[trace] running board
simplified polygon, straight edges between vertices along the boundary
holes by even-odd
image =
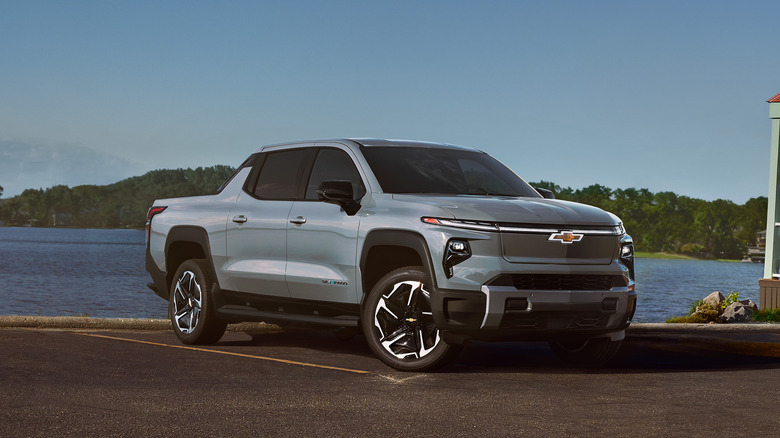
[[[335,317],[331,317],[315,315],[306,315],[258,310],[249,306],[235,305],[228,304],[220,307],[216,310],[217,317],[224,319],[239,319],[242,321],[253,321],[271,323],[314,325],[338,328],[339,327],[358,327],[358,318],[350,316]]]

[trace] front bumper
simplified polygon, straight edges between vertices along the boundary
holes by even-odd
[[[594,336],[624,330],[629,324],[636,309],[636,294],[631,287],[615,288],[609,291],[565,290],[519,290],[510,286],[483,286],[479,292],[470,291],[436,290],[432,293],[432,308],[434,320],[438,328],[448,337],[458,336],[463,338],[492,339],[545,340],[563,336]]]

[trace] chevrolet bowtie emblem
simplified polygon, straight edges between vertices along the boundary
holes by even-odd
[[[580,241],[584,236],[581,234],[576,234],[569,231],[560,231],[562,232],[552,233],[548,239],[548,241],[557,241],[562,244],[569,244]]]

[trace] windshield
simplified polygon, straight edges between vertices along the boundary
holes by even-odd
[[[541,197],[535,190],[502,164],[483,152],[466,150],[407,147],[363,147],[362,151],[385,193],[422,193],[505,196],[517,197]]]

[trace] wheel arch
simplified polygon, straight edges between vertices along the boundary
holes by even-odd
[[[361,280],[363,292],[361,302],[375,284],[386,274],[398,268],[406,266],[422,266],[431,278],[432,286],[436,288],[436,280],[429,249],[423,236],[415,232],[403,230],[376,230],[370,232],[365,239],[361,254],[360,263]]]
[[[211,271],[211,273],[215,273],[211,255],[211,250],[207,231],[203,228],[198,226],[174,226],[169,232],[166,240],[165,249],[166,288],[170,285],[177,270],[181,263],[189,259],[205,259],[208,267]],[[211,284],[206,287],[211,288]]]

